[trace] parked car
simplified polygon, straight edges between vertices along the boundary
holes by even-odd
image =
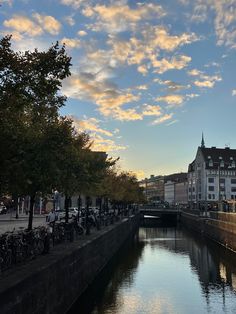
[[[59,221],[60,220],[64,220],[66,216],[66,212],[65,209],[63,209],[56,211],[56,213]],[[73,217],[77,216],[78,212],[78,208],[69,208],[68,214],[68,218],[71,219]]]
[[[2,205],[0,205],[0,214],[6,214],[7,213],[7,209],[6,206]]]

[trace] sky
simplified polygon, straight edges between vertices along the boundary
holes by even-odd
[[[188,165],[194,158],[203,133],[207,147],[215,146],[222,148],[226,146],[236,149],[236,0],[184,0],[142,1],[114,0],[106,1],[96,0],[0,0],[0,35],[12,34],[12,42],[14,50],[46,50],[54,43],[66,44],[66,53],[72,57],[71,76],[63,82],[62,91],[68,98],[60,113],[73,119],[75,128],[79,131],[87,131],[93,141],[93,149],[106,151],[111,157],[120,157],[119,165],[121,169],[134,172],[140,178],[148,177],[152,174],[161,175],[187,171]]]

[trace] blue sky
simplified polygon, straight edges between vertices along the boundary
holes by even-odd
[[[211,146],[236,148],[236,122],[236,0],[194,0],[139,1],[117,0],[104,1],[82,0],[2,0],[0,10],[1,35],[12,34],[13,47],[17,50],[37,49],[46,49],[54,42],[65,43],[68,54],[72,56],[72,75],[63,84],[63,93],[69,98],[60,113],[72,117],[76,129],[88,131],[94,142],[93,150],[106,150],[110,156],[120,156],[120,167],[135,172],[140,178],[154,174],[168,174],[181,171],[187,171],[188,164],[193,160],[204,131],[206,146]]]

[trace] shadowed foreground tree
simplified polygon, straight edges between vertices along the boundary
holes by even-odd
[[[40,52],[36,49],[34,51],[16,52],[11,49],[10,35],[0,40],[0,145],[1,149],[0,160],[0,179],[1,193],[15,193],[19,195],[24,192],[29,194],[31,198],[29,222],[29,229],[32,229],[32,219],[35,194],[38,191],[44,191],[52,186],[55,181],[60,167],[58,156],[60,155],[60,148],[64,142],[71,140],[71,122],[61,119],[58,112],[59,108],[63,106],[66,98],[60,94],[60,90],[63,79],[70,75],[70,64],[71,58],[66,55],[64,46],[59,47],[58,42],[46,51]],[[64,139],[59,135],[67,128],[67,133]]]

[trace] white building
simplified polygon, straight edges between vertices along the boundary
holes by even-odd
[[[194,204],[198,207],[202,204],[226,201],[231,201],[236,199],[236,149],[231,149],[228,147],[222,149],[214,147],[209,148],[205,147],[204,139],[202,139],[201,147],[198,147],[197,153],[194,161],[189,165],[188,172],[188,200],[192,205]]]
[[[165,202],[167,202],[171,205],[175,205],[175,182],[171,181],[167,181],[164,186],[164,192],[165,198]]]
[[[187,189],[188,185],[187,178],[187,173],[181,173],[176,173],[165,177],[164,193],[165,197],[165,201],[169,203],[171,205],[183,205],[188,203],[188,198]]]

